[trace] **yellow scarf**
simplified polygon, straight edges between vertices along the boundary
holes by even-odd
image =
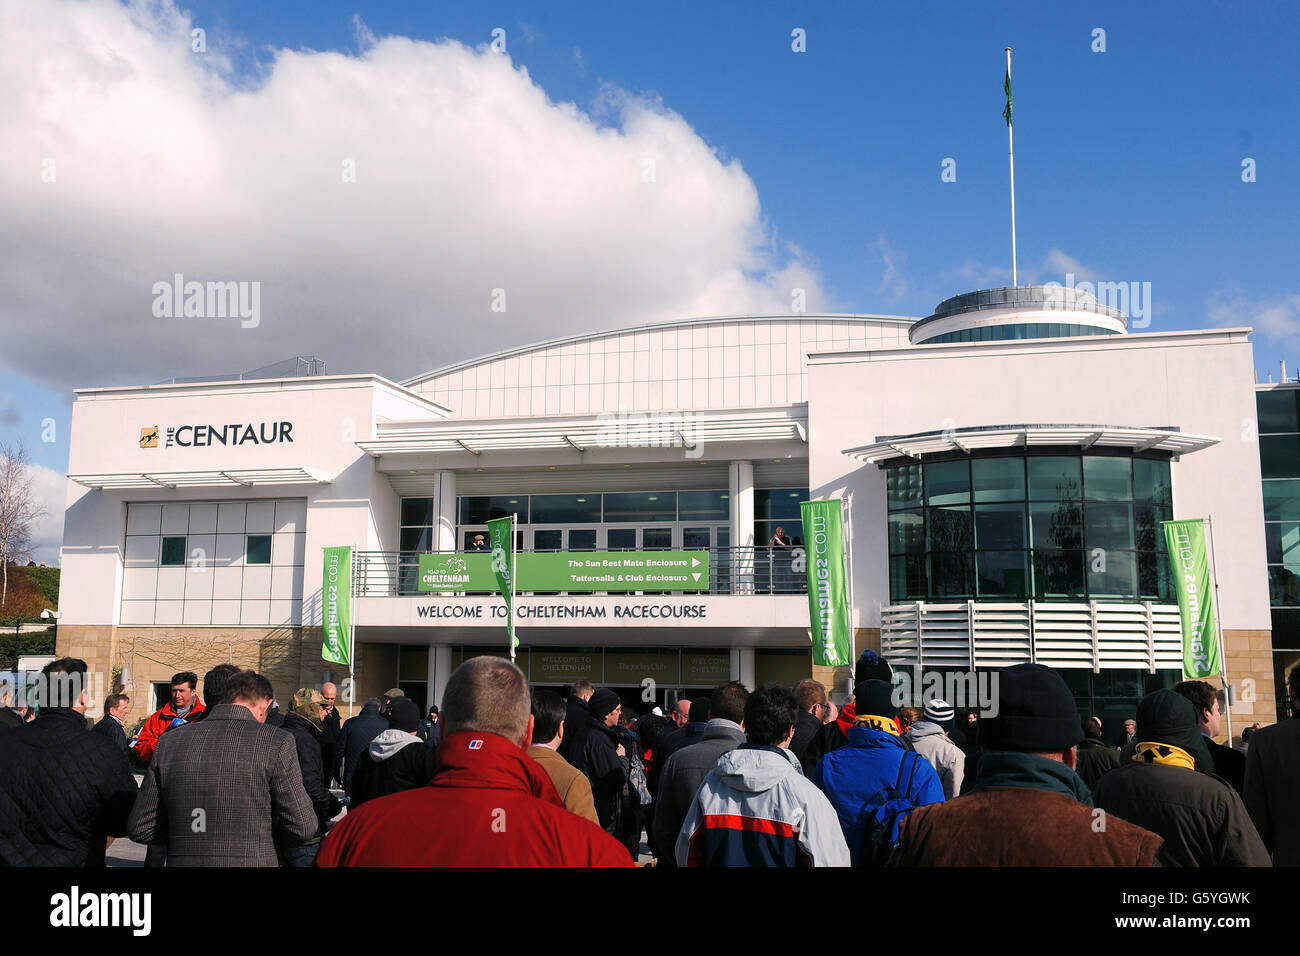
[[[1188,752],[1176,746],[1157,742],[1139,742],[1133,761],[1169,765],[1191,770],[1196,770],[1195,758]]]
[[[881,716],[863,714],[855,717],[854,726],[864,726],[889,733],[895,736],[900,736],[895,719]]]

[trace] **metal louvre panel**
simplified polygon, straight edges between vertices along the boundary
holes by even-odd
[[[557,492],[581,493],[586,492],[682,490],[724,490],[728,488],[728,466],[724,464],[684,462],[654,467],[642,465],[629,468],[590,468],[574,467],[558,468],[554,471],[531,469],[495,469],[490,472],[456,471],[456,490],[459,497],[500,494],[527,494]],[[407,479],[415,480],[421,476],[392,477],[394,488]],[[804,471],[806,482],[806,461]]]
[[[1030,661],[1058,668],[1172,669],[1181,665],[1181,629],[1177,605],[1089,603],[1064,604],[1032,602],[1021,604],[929,604],[919,603],[892,605],[882,610],[882,654],[898,667],[972,667],[971,650],[973,644],[975,669],[1003,667]]]

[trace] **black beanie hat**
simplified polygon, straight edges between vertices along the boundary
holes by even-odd
[[[874,650],[869,648],[862,652],[855,665],[854,680],[855,692],[857,685],[869,680],[879,680],[892,684],[893,674],[891,665]]]
[[[1062,678],[1050,668],[1036,663],[1022,663],[995,672],[998,691],[997,714],[979,719],[978,744],[985,749],[1049,753],[1066,750],[1079,744],[1083,739],[1079,716],[1074,697]]]
[[[1173,690],[1162,689],[1147,695],[1139,704],[1137,710],[1137,742],[1142,743],[1149,742],[1167,744],[1183,749],[1195,758],[1196,770],[1209,774],[1214,768],[1214,761],[1199,729],[1196,710],[1189,700]]]
[[[594,692],[588,702],[588,709],[591,716],[598,720],[602,721],[622,703],[616,693],[608,689],[601,689]]]
[[[418,707],[410,698],[404,696],[393,699],[390,705],[389,722],[390,729],[397,730],[408,733],[416,731],[420,722],[420,715]]]
[[[878,679],[869,679],[857,684],[855,688],[855,717],[869,715],[896,718],[899,708],[893,703],[893,685]]]

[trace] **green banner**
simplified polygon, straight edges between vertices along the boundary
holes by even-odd
[[[1182,629],[1184,679],[1200,679],[1221,673],[1217,631],[1206,545],[1204,519],[1163,522],[1165,536],[1173,580],[1177,591]]]
[[[684,551],[610,552],[540,552],[522,553],[515,556],[515,591],[615,592],[646,591],[707,591],[709,584],[709,552],[704,550]],[[424,554],[419,556],[419,591],[490,591],[499,587],[490,553]]]
[[[825,666],[844,666],[852,663],[852,637],[848,601],[841,499],[824,501],[807,501],[800,504],[804,533],[807,540],[806,551],[811,630],[814,663]]]
[[[350,644],[351,632],[350,606],[351,588],[351,547],[327,547],[323,549],[322,612],[322,660],[350,666],[351,650]]]
[[[506,605],[507,613],[506,625],[509,639],[511,660],[513,660],[519,643],[515,633],[513,613],[513,604],[516,587],[516,566],[514,532],[514,515],[487,521],[489,537],[491,568]]]

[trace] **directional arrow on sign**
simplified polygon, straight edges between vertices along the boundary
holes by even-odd
[[[692,562],[691,566],[694,567],[699,566],[701,563],[699,559],[692,557]]]
[[[693,578],[697,583],[701,576],[702,572],[695,572],[691,574]]]

